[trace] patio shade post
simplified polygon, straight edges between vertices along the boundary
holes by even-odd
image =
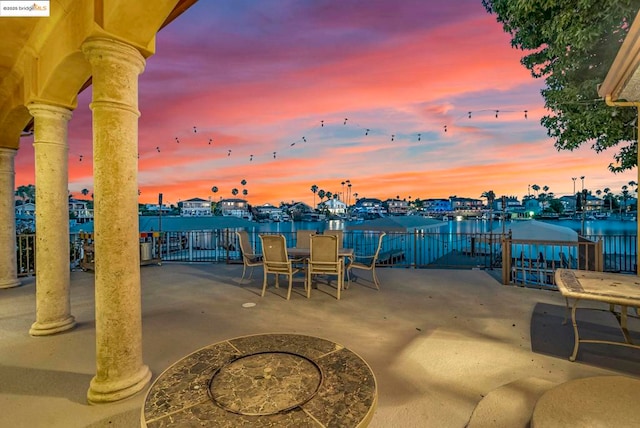
[[[509,285],[510,283],[511,259],[512,261],[511,254],[512,243],[511,240],[511,233],[502,237],[502,279],[503,285]]]

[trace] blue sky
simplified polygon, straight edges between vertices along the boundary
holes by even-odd
[[[585,176],[585,186],[593,191],[607,187],[616,192],[630,180],[636,180],[635,171],[615,176],[606,169],[614,152],[596,154],[586,146],[573,152],[557,152],[539,121],[545,113],[540,92],[543,82],[532,78],[519,62],[522,53],[511,48],[509,39],[493,16],[487,14],[479,1],[395,0],[349,1],[220,0],[199,2],[158,34],[156,54],[149,58],[140,80],[139,185],[141,202],[154,202],[161,191],[170,203],[195,197],[230,197],[232,189],[246,189],[251,204],[296,200],[312,203],[311,185],[340,194],[342,181],[351,180],[353,193],[369,197],[438,198],[452,195],[478,197],[485,191],[522,197],[530,184],[546,185],[557,195],[572,193],[573,177]],[[77,195],[83,188],[92,189],[90,89],[79,96],[79,104],[69,125],[69,189]],[[17,156],[16,185],[33,183],[33,148],[25,139]]]

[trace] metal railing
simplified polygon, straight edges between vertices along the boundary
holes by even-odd
[[[501,234],[487,233],[442,233],[418,232],[389,232],[384,239],[378,262],[380,266],[422,268],[493,269],[499,272],[507,263],[508,283],[547,286],[555,286],[551,273],[559,267],[594,269],[595,256],[600,256],[597,262],[603,271],[631,273],[636,270],[636,236],[624,235],[588,236],[576,242],[510,240],[508,264],[504,258],[506,245]],[[242,263],[239,244],[233,229],[220,229],[205,231],[172,231],[154,232],[152,237],[141,239],[141,260],[148,262],[217,263]],[[34,275],[36,270],[35,248],[37,243],[34,234],[17,235],[16,247],[19,276]],[[377,247],[379,232],[347,231],[343,233],[343,247],[354,248],[355,255],[373,255]],[[92,242],[88,238],[89,234],[71,234],[70,239],[70,269],[86,269],[87,262],[91,263]],[[257,253],[262,252],[258,232],[249,232],[250,240]],[[296,246],[296,232],[283,232],[289,247]]]
[[[507,236],[502,241],[502,281],[504,285],[515,284],[545,288],[556,288],[555,273],[557,269],[562,268],[596,271],[603,271],[602,240],[595,242],[582,238],[577,241],[553,241],[512,239]]]

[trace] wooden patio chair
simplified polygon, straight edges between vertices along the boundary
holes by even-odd
[[[350,278],[351,270],[354,269],[367,270],[372,272],[372,276],[373,282],[377,290],[379,290],[379,281],[376,272],[376,265],[381,249],[384,236],[386,236],[386,233],[381,233],[378,239],[378,243],[377,248],[374,254],[365,256],[355,254],[353,261],[347,266],[347,273],[348,283],[352,280]]]
[[[236,231],[243,261],[243,271],[242,275],[241,282],[243,281],[246,273],[247,268],[250,268],[249,280],[252,278],[253,270],[254,267],[263,265],[262,256],[256,253],[250,241],[248,233],[243,230],[241,231]]]
[[[296,267],[291,263],[298,261],[289,259],[287,252],[286,241],[284,235],[260,235],[263,251],[263,269],[264,273],[263,286],[261,296],[264,297],[267,286],[268,274],[275,274],[275,288],[279,288],[279,275],[284,275],[288,276],[289,280],[287,295],[287,300],[290,299],[293,282],[293,275],[304,270]],[[307,284],[305,280],[305,289],[307,288]],[[307,290],[307,298],[309,294]]]
[[[336,296],[339,301],[341,294],[341,290],[344,286],[344,258],[339,257],[338,253],[339,243],[336,235],[312,235],[310,239],[310,256],[307,263],[307,298],[310,294],[313,275],[324,275],[328,276],[337,275],[338,280]]]

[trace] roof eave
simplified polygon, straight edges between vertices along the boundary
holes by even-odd
[[[632,102],[640,101],[640,11],[639,11],[630,28],[603,82],[598,88],[598,93],[601,97],[614,102],[620,100],[624,100]]]

